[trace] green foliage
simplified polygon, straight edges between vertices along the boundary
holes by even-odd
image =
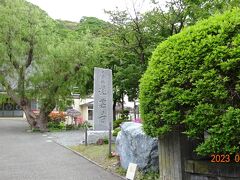
[[[113,129],[115,129],[121,126],[119,125],[124,122],[126,121],[122,119],[118,119],[114,121],[113,122]]]
[[[88,32],[89,32],[94,35],[96,36],[100,36],[101,34],[105,34],[106,29],[108,29],[110,25],[110,23],[108,23],[95,17],[88,17],[84,16],[80,21],[77,28],[77,30],[81,35],[81,33],[86,34]]]
[[[31,76],[31,80],[34,85],[33,93],[35,97],[39,98],[41,104],[46,104],[50,97],[56,104],[60,104],[64,109],[64,102],[69,102],[69,97],[74,87],[79,87],[78,92],[83,96],[90,92],[92,84],[88,84],[93,81],[92,80],[93,67],[97,57],[95,53],[95,45],[91,35],[87,34],[80,39],[82,40],[75,40],[67,39],[53,46],[49,47],[50,50],[48,56],[46,56],[47,60],[39,65],[39,69],[41,69],[41,73],[37,75]]]
[[[114,136],[116,137],[118,134],[119,131],[120,133],[121,129],[120,127],[116,127],[118,128],[114,128],[113,135]]]
[[[49,122],[48,122],[47,126],[50,132],[51,131],[57,131],[66,130],[66,126],[64,122],[51,121]]]
[[[109,140],[106,136],[103,140],[104,145],[105,144],[109,144]]]
[[[86,128],[91,128],[92,126],[90,122],[86,121],[84,121],[80,126],[80,127],[85,129]]]
[[[118,119],[113,121],[113,129],[115,129],[119,127],[120,127],[120,125],[121,123],[129,121],[129,116],[128,118],[129,112],[128,110],[123,110],[120,114],[120,118]]]
[[[145,173],[141,172],[137,172],[136,179],[141,180],[158,180],[159,178],[159,173],[155,172],[149,172]]]
[[[231,107],[227,109],[227,111],[219,118],[219,122],[215,123],[213,126],[208,129],[208,133],[212,135],[202,144],[197,148],[197,152],[201,154],[207,155],[208,154],[221,152],[225,154],[229,153],[231,154],[235,154],[235,153],[240,151],[239,141],[240,133],[240,109],[236,109],[232,107]]]
[[[30,83],[27,83],[29,79],[29,74],[34,72],[32,71],[33,65],[33,61],[38,61],[43,60],[47,49],[47,45],[51,44],[52,38],[51,34],[53,33],[54,22],[48,17],[46,13],[35,6],[25,1],[21,0],[6,1],[2,0],[0,4],[0,22],[1,20],[0,29],[1,29],[0,36],[0,53],[1,57],[0,66],[0,82],[6,90],[14,84],[17,88],[18,92],[22,95],[24,94],[23,89],[28,88]],[[35,67],[38,63],[34,63]]]
[[[98,54],[98,38],[94,37],[90,33],[80,34],[66,26],[67,22],[55,21],[49,17],[45,12],[28,2],[23,0],[15,0],[11,1],[3,0],[0,3],[0,30],[0,54],[1,58],[0,63],[0,83],[15,102],[22,107],[27,114],[31,114],[26,110],[31,99],[37,99],[41,107],[40,111],[48,114],[58,105],[63,109],[65,104],[69,103],[69,98],[74,87],[78,87],[78,92],[83,96],[92,91],[92,86],[93,68],[97,60]],[[29,115],[28,120],[31,125],[35,124],[33,118]]]
[[[120,118],[119,119],[126,121],[130,120],[129,119],[129,110],[124,110],[120,112]]]
[[[127,172],[127,170],[125,170],[125,169],[121,167],[117,167],[116,169],[116,173],[120,174],[121,176],[125,176]]]
[[[7,102],[8,98],[9,97],[5,94],[0,93],[0,104],[3,104]]]
[[[59,24],[60,28],[67,30],[67,29],[72,30],[76,30],[78,25],[78,23],[65,20],[57,20],[57,21]]]
[[[153,54],[148,69],[141,80],[140,89],[140,109],[142,116],[144,129],[147,134],[153,136],[158,136],[169,132],[180,126],[184,127],[188,136],[202,140],[203,132],[208,132],[210,137],[197,148],[198,153],[203,155],[211,153],[237,153],[239,146],[239,137],[237,130],[239,126],[238,115],[240,104],[239,86],[240,78],[240,73],[239,69],[240,61],[240,38],[239,34],[240,20],[240,16],[239,9],[235,9],[222,15],[218,15],[202,21],[193,26],[185,29],[180,33],[171,37],[159,45]]]
[[[73,124],[67,124],[66,126],[66,130],[72,130],[76,129],[75,125]]]
[[[146,67],[148,58],[151,53],[144,51],[148,44],[145,42],[148,42],[143,29],[145,28],[142,23],[142,16],[137,11],[134,17],[127,13],[127,11],[120,11],[117,9],[114,11],[107,11],[107,13],[110,17],[112,25],[108,31],[109,36],[105,38],[105,42],[102,50],[103,52],[102,56],[104,68],[105,67],[112,69],[113,73],[113,78],[114,102],[122,102],[124,95],[128,95],[131,100],[136,100],[138,96],[138,90],[139,80]]]
[[[129,98],[132,101],[137,99],[139,94],[139,81],[146,69],[150,57],[153,51],[159,43],[165,40],[171,35],[179,33],[185,27],[189,25],[195,24],[197,20],[206,18],[219,11],[220,12],[232,7],[239,6],[239,0],[219,1],[211,1],[203,0],[199,1],[185,0],[168,0],[166,3],[166,7],[163,7],[161,1],[155,2],[153,1],[155,5],[153,10],[151,10],[145,13],[141,13],[138,5],[139,1],[138,0],[133,2],[131,7],[123,11],[117,9],[113,11],[107,11],[107,13],[110,17],[111,25],[109,29],[104,31],[108,32],[109,36],[102,34],[104,38],[103,46],[100,55],[103,60],[102,61],[103,66],[112,69],[113,73],[113,78],[114,102],[123,102],[122,97],[127,94]],[[134,13],[130,14],[128,10],[134,8]]]

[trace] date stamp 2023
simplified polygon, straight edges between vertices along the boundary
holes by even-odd
[[[211,163],[240,163],[240,154],[233,155],[225,154],[212,154],[211,157]]]

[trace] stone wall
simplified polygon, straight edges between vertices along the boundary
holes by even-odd
[[[187,175],[186,178],[186,180],[239,180],[240,178],[240,163],[213,163],[206,161],[195,161],[189,160],[185,162],[185,171]]]

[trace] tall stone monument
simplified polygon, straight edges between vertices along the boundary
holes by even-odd
[[[113,121],[113,102],[112,81],[112,72],[110,69],[94,68],[94,109],[93,113],[94,127],[94,131],[108,131]]]

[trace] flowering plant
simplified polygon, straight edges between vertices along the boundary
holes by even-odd
[[[66,116],[64,112],[54,111],[52,111],[49,115],[50,120],[53,121],[57,122],[61,122],[65,121],[65,118]]]
[[[75,124],[78,125],[82,125],[84,122],[84,120],[82,116],[78,116],[74,118]]]
[[[141,118],[138,118],[131,120],[136,123],[142,123],[142,122]]]

